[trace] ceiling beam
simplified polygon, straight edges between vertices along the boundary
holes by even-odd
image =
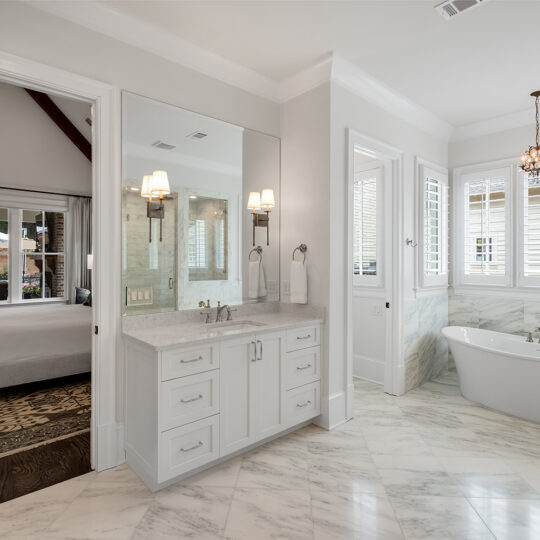
[[[34,90],[25,88],[26,91],[58,127],[84,155],[91,163],[92,159],[92,149],[91,144],[46,93],[41,92]]]

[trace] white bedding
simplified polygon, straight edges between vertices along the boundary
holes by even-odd
[[[91,370],[91,343],[92,309],[85,305],[45,305],[11,306],[0,309],[0,387],[9,386],[86,372]]]

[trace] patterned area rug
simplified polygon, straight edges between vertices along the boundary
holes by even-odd
[[[0,457],[25,450],[31,447],[61,439],[76,433],[81,433],[90,429],[91,394],[90,385],[90,373],[0,389]]]

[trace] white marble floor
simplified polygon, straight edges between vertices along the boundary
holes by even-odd
[[[378,385],[356,380],[355,419],[328,433],[312,425],[156,494],[151,494],[128,467],[122,466],[98,474],[92,473],[0,505],[0,538],[5,539],[208,539],[223,538],[245,540],[342,539],[503,539],[520,540],[540,538],[540,426],[478,407],[461,397],[451,376],[429,383],[401,397],[386,396]]]

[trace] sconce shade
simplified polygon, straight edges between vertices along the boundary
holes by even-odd
[[[271,208],[275,207],[275,201],[273,189],[263,189],[262,191],[260,204],[267,212]]]
[[[151,190],[152,182],[152,175],[144,175],[141,187],[141,197],[148,198],[152,196]]]
[[[247,208],[253,212],[260,209],[261,207],[261,194],[258,192],[250,192],[248,200]]]
[[[162,196],[170,194],[170,189],[167,172],[163,170],[157,170],[153,172],[152,179],[151,190],[152,196],[157,196],[162,197]]]

